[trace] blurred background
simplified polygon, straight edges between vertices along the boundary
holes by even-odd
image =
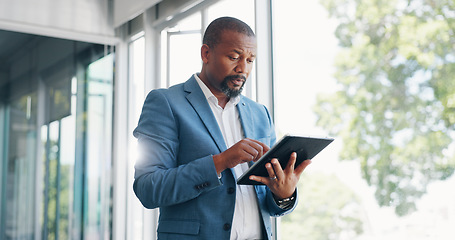
[[[300,203],[292,214],[273,220],[276,239],[359,239],[453,239],[455,222],[455,145],[455,78],[455,0],[366,0],[362,1],[346,0],[293,1],[289,0],[100,0],[92,1],[56,0],[0,0],[0,239],[156,239],[156,227],[159,210],[145,210],[132,192],[134,163],[138,153],[132,132],[137,123],[146,94],[151,90],[183,82],[201,69],[200,50],[202,35],[208,23],[219,16],[234,16],[248,23],[256,33],[258,41],[258,57],[243,94],[267,106],[273,115],[278,137],[288,134],[335,137],[335,141],[314,158],[299,182]]]

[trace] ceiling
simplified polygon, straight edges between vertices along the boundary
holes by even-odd
[[[27,45],[27,43],[39,37],[39,36],[28,34],[8,31],[0,30],[0,69],[8,69],[8,63],[11,57],[16,53],[22,49],[22,47]]]

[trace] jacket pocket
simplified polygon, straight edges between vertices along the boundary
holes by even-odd
[[[198,235],[199,233],[200,227],[200,223],[195,221],[170,220],[163,220],[159,222],[159,223],[157,231],[159,233],[168,233],[181,234],[194,235]]]

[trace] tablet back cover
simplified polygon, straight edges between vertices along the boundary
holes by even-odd
[[[248,185],[261,185],[262,183],[250,180],[249,179],[249,175],[264,176],[268,176],[268,173],[264,165],[269,162],[274,158],[278,159],[283,170],[286,167],[292,152],[297,152],[297,158],[295,168],[306,159],[311,159],[315,156],[333,141],[333,138],[325,138],[309,137],[286,135],[278,142],[252,166],[237,180],[237,184]]]

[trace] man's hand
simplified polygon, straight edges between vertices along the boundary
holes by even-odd
[[[272,192],[278,199],[282,199],[287,198],[292,196],[295,191],[297,184],[299,180],[300,176],[304,170],[311,162],[309,159],[304,161],[295,169],[295,166],[297,155],[295,152],[291,154],[288,164],[284,170],[282,170],[281,166],[277,159],[272,159],[271,162],[265,165],[269,175],[269,177],[250,176],[250,180],[261,182],[269,187]]]
[[[215,165],[218,175],[223,171],[228,168],[232,168],[236,166],[241,163],[252,161],[257,161],[263,154],[269,150],[269,147],[265,144],[256,140],[245,138],[235,144],[231,147],[225,151],[219,154],[213,156],[214,161]]]

